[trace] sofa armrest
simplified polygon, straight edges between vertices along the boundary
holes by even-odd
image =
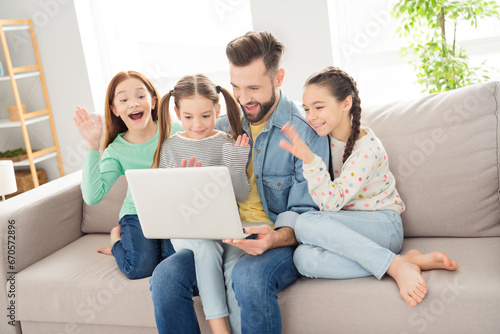
[[[9,318],[4,316],[0,324],[0,333],[15,333],[14,327],[8,324],[11,318],[15,320],[15,310],[9,312],[12,302],[15,307],[15,274],[65,246],[83,235],[81,228],[83,201],[80,188],[81,178],[81,170],[50,182],[0,203],[0,228],[1,256],[0,277],[4,277],[8,280],[7,289],[0,289],[0,306],[6,313],[14,316]]]
[[[14,197],[0,204],[0,232],[2,247],[2,266],[1,270],[7,272],[18,272],[63,247],[82,236],[81,228],[83,201],[80,188],[81,178],[81,171],[79,171],[55,180],[32,190]],[[11,266],[14,259],[16,265]],[[11,255],[10,260],[7,255]]]

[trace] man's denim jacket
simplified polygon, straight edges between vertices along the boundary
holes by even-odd
[[[279,147],[280,141],[285,138],[281,131],[282,127],[288,122],[293,125],[300,136],[315,154],[322,158],[325,163],[329,164],[329,147],[327,137],[319,137],[316,133],[307,123],[301,114],[298,106],[290,100],[281,91],[279,103],[257,138],[256,143],[252,137],[248,121],[244,117],[242,124],[243,132],[247,134],[250,139],[250,146],[255,145],[254,152],[254,173],[259,195],[264,209],[268,216],[275,224],[275,229],[287,226],[293,228],[299,214],[312,210],[318,210],[309,193],[307,183],[303,176],[302,161]],[[230,133],[231,131],[227,117],[223,116],[217,121],[216,129]]]

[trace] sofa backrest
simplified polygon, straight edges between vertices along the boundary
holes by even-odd
[[[127,189],[127,182],[125,176],[121,176],[111,188],[105,198],[99,203],[95,205],[87,205],[84,201],[83,206],[82,233],[109,233],[113,227],[117,226],[119,222],[119,213],[126,195]]]
[[[397,187],[408,208],[402,216],[406,237],[438,236],[469,237],[500,236],[500,162],[499,149],[500,145],[499,118],[500,82],[489,82],[474,85],[444,93],[364,108],[363,113],[363,123],[371,127],[383,143],[389,155],[390,167],[397,180]],[[118,216],[127,188],[126,179],[122,176],[115,184],[102,202],[93,206],[84,205],[82,231],[86,233],[107,233],[118,224]]]
[[[499,120],[500,82],[489,82],[470,86],[440,94],[434,94],[410,100],[364,108],[363,123],[371,127],[382,142],[388,153],[391,170],[396,177],[398,190],[407,207],[402,216],[406,236],[416,237],[431,236],[468,237],[500,236],[500,201],[499,197],[500,171],[499,145],[500,141]]]

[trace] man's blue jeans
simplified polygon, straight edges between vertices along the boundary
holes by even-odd
[[[285,247],[269,250],[258,256],[245,255],[237,263],[232,271],[233,288],[241,310],[241,325],[242,333],[281,333],[281,317],[277,299],[277,293],[287,287],[298,278],[298,273],[293,264],[293,255],[294,247]],[[163,261],[157,266],[150,281],[156,321],[159,333],[200,333],[192,299],[198,293],[197,288],[193,253],[189,250],[181,250]]]
[[[193,297],[198,295],[195,266],[194,263],[194,255],[192,251],[187,249],[183,249],[164,260],[156,267],[150,280],[150,287],[152,294],[156,323],[159,334],[173,333],[180,334],[195,334],[200,332],[196,315],[194,308]]]
[[[241,310],[242,334],[259,333],[281,333],[281,316],[278,301],[277,293],[292,284],[300,275],[293,264],[293,255],[295,247],[284,247],[269,250],[258,256],[246,255],[241,258],[235,266],[232,273],[233,279],[233,288]]]
[[[144,237],[137,215],[125,215],[120,220],[119,224],[121,227],[121,240],[112,245],[112,252],[119,268],[129,279],[138,279],[147,277],[152,275],[154,269],[162,260],[175,252],[169,239],[164,240],[148,239]]]

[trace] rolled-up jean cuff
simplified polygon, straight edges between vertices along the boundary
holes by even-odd
[[[111,252],[114,257],[115,253],[115,251],[116,245],[119,243],[117,242],[121,242],[121,240],[117,240],[111,247]]]
[[[284,227],[289,227],[293,229],[294,229],[295,223],[299,215],[297,212],[289,211],[285,211],[287,212],[280,213],[277,217],[275,223],[274,229],[278,229]]]
[[[207,315],[205,316],[206,320],[210,320],[215,319],[226,317],[229,315],[229,312],[225,312],[215,315]]]
[[[382,279],[385,274],[397,255],[393,253],[391,253],[388,259],[379,273],[374,273],[374,275],[378,280]]]

